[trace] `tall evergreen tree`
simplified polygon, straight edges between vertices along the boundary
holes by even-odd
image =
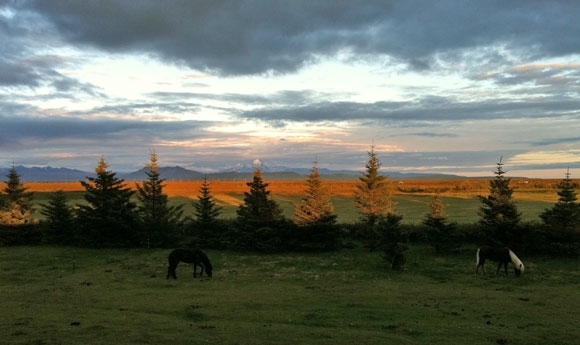
[[[6,186],[0,194],[0,224],[9,225],[19,225],[37,223],[32,217],[34,211],[32,205],[33,193],[27,191],[27,189],[21,181],[20,176],[14,166],[9,171],[7,178],[9,179],[5,182]]]
[[[196,222],[201,225],[205,225],[214,224],[217,220],[221,213],[221,207],[218,206],[211,192],[210,185],[206,175],[204,177],[202,184],[199,190],[198,200],[195,202],[193,204],[195,211]]]
[[[580,205],[577,201],[577,194],[575,190],[576,186],[571,179],[569,169],[568,169],[563,180],[559,184],[560,191],[557,193],[559,197],[558,202],[555,203],[552,208],[545,210],[540,216],[543,222],[553,231],[563,233],[580,232]]]
[[[306,181],[307,186],[306,195],[295,208],[294,222],[300,226],[335,224],[338,217],[333,213],[334,209],[328,188],[323,183],[319,171],[317,162],[315,161],[311,172]]]
[[[257,228],[259,227],[270,226],[278,222],[283,220],[282,210],[275,200],[270,198],[270,191],[266,190],[269,184],[263,181],[261,169],[259,167],[254,170],[253,180],[245,184],[251,189],[244,193],[244,202],[237,210],[237,217],[239,222],[246,225]]]
[[[168,196],[163,191],[165,180],[160,177],[159,168],[157,161],[157,154],[153,151],[150,156],[150,163],[147,165],[148,171],[146,172],[148,179],[137,185],[137,195],[140,205],[138,208],[138,212],[146,238],[145,238],[147,247],[162,247],[174,244],[174,240],[177,231],[183,220],[183,205],[174,206],[169,204]]]
[[[374,144],[368,154],[369,160],[366,166],[366,170],[360,177],[356,186],[355,197],[355,205],[359,210],[362,215],[360,220],[369,226],[373,226],[380,220],[389,214],[394,212],[394,205],[390,195],[390,186],[386,176],[380,175],[379,171],[381,164],[374,150]]]
[[[138,243],[138,220],[136,210],[136,204],[130,200],[134,193],[130,188],[126,186],[123,179],[119,179],[110,169],[103,156],[95,170],[97,177],[87,177],[86,181],[79,182],[85,189],[84,199],[87,203],[78,205],[78,215],[79,223],[83,230],[83,237],[87,244],[93,246],[131,246]]]
[[[479,210],[479,224],[482,229],[487,241],[493,245],[516,245],[514,235],[518,232],[518,228],[521,218],[521,213],[518,211],[516,203],[513,198],[513,190],[510,186],[511,179],[504,177],[505,173],[503,169],[503,164],[500,157],[496,170],[494,179],[490,180],[489,196],[478,196],[482,204]]]
[[[71,245],[76,243],[75,224],[74,211],[72,207],[68,205],[68,201],[66,195],[63,190],[59,190],[49,196],[47,204],[42,205],[41,213],[46,217],[46,222],[48,223],[46,236],[47,242],[58,244]]]
[[[194,212],[194,221],[191,228],[192,242],[196,246],[219,249],[224,247],[231,243],[228,237],[228,228],[226,224],[218,219],[221,214],[221,210],[212,194],[210,184],[206,175],[201,183],[197,200],[193,202]]]

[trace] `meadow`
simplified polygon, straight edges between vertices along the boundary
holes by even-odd
[[[312,254],[294,253],[272,255],[221,251],[206,251],[213,262],[214,276],[210,279],[192,279],[192,265],[181,264],[177,270],[178,280],[165,280],[168,250],[123,249],[88,249],[57,247],[0,247],[0,332],[3,344],[277,344],[461,344],[577,344],[580,321],[577,314],[580,309],[580,274],[575,260],[522,257],[527,269],[521,277],[495,275],[493,263],[487,263],[488,275],[475,276],[474,247],[466,248],[460,253],[447,256],[435,256],[429,247],[414,244],[409,251],[405,271],[395,272],[388,269],[379,254],[360,247],[333,252]]]
[[[478,210],[481,205],[477,195],[488,195],[489,181],[484,179],[471,179],[469,180],[405,180],[392,183],[392,197],[396,204],[396,211],[403,216],[403,223],[414,224],[420,223],[429,211],[429,204],[432,196],[437,194],[442,198],[450,221],[460,223],[475,223],[478,219]],[[539,221],[538,215],[557,201],[558,180],[517,180],[512,182],[515,190],[514,196],[524,221]],[[235,218],[238,206],[243,202],[244,192],[249,191],[245,181],[210,181],[211,191],[222,210],[222,218]],[[357,222],[360,216],[353,204],[353,196],[356,180],[343,180],[339,181],[324,181],[328,185],[339,223]],[[273,180],[268,182],[272,198],[280,204],[286,217],[293,218],[295,204],[299,203],[304,194],[305,182],[300,180]],[[68,182],[66,183],[25,183],[29,190],[35,192],[34,200],[37,209],[48,200],[50,193],[60,189],[67,192],[71,206],[83,202],[83,188],[79,182]],[[201,181],[167,181],[164,190],[174,205],[184,205],[185,214],[193,217],[194,211],[192,203],[198,197]],[[127,186],[134,187],[136,182],[127,182]],[[42,219],[38,211],[35,216]]]

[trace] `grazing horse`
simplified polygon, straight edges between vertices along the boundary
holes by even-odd
[[[169,264],[168,271],[166,279],[170,277],[177,279],[176,274],[176,268],[179,262],[192,263],[194,264],[193,277],[196,278],[197,268],[199,266],[201,267],[201,271],[199,276],[201,277],[205,271],[208,277],[212,277],[212,272],[213,268],[211,263],[209,259],[205,253],[198,249],[191,250],[185,249],[175,249],[169,254],[168,259]]]
[[[476,273],[477,275],[480,266],[484,275],[485,273],[484,264],[487,259],[499,263],[497,269],[496,274],[498,274],[501,266],[504,266],[505,275],[507,276],[507,266],[510,261],[514,266],[515,274],[518,278],[524,271],[524,265],[521,260],[517,257],[515,253],[508,248],[501,248],[483,247],[478,249],[476,255]]]

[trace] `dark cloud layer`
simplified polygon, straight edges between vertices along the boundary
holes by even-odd
[[[69,139],[79,139],[96,141],[106,144],[107,140],[117,137],[121,137],[137,133],[144,141],[148,141],[153,144],[158,139],[174,140],[186,138],[195,140],[197,131],[212,123],[195,121],[168,121],[112,120],[108,119],[96,120],[90,120],[63,118],[59,119],[51,118],[15,117],[0,117],[1,125],[0,130],[0,137],[9,139],[13,147],[29,140],[33,140],[45,143],[52,140]]]
[[[346,102],[325,102],[294,106],[278,107],[271,107],[243,112],[239,117],[270,122],[288,121],[301,122],[370,120],[383,121],[447,121],[470,120],[516,119],[521,118],[530,119],[548,117],[556,117],[571,113],[580,116],[580,99],[572,98],[556,101],[549,101],[541,100],[524,102],[520,101],[506,101],[500,102],[496,100],[479,102],[462,103],[451,100],[439,100],[433,103],[431,97],[417,102],[380,102],[368,103]]]
[[[164,60],[187,65],[197,69],[216,71],[222,74],[251,74],[268,72],[283,73],[292,72],[317,59],[346,52],[361,56],[381,54],[399,59],[415,69],[427,69],[433,64],[437,54],[500,44],[507,48],[523,51],[529,56],[552,57],[576,53],[580,44],[580,27],[577,23],[580,3],[573,1],[392,1],[319,1],[299,0],[295,1],[209,0],[196,1],[184,0],[169,1],[145,0],[106,0],[98,1],[39,0],[9,3],[15,9],[32,11],[46,20],[70,42],[119,53],[131,52],[155,55]]]

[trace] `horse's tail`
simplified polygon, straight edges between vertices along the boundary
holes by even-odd
[[[176,279],[176,275],[175,271],[178,263],[179,262],[176,257],[177,252],[175,251],[177,250],[174,250],[169,254],[168,259],[168,271],[166,279],[168,279],[172,276],[175,280]]]

